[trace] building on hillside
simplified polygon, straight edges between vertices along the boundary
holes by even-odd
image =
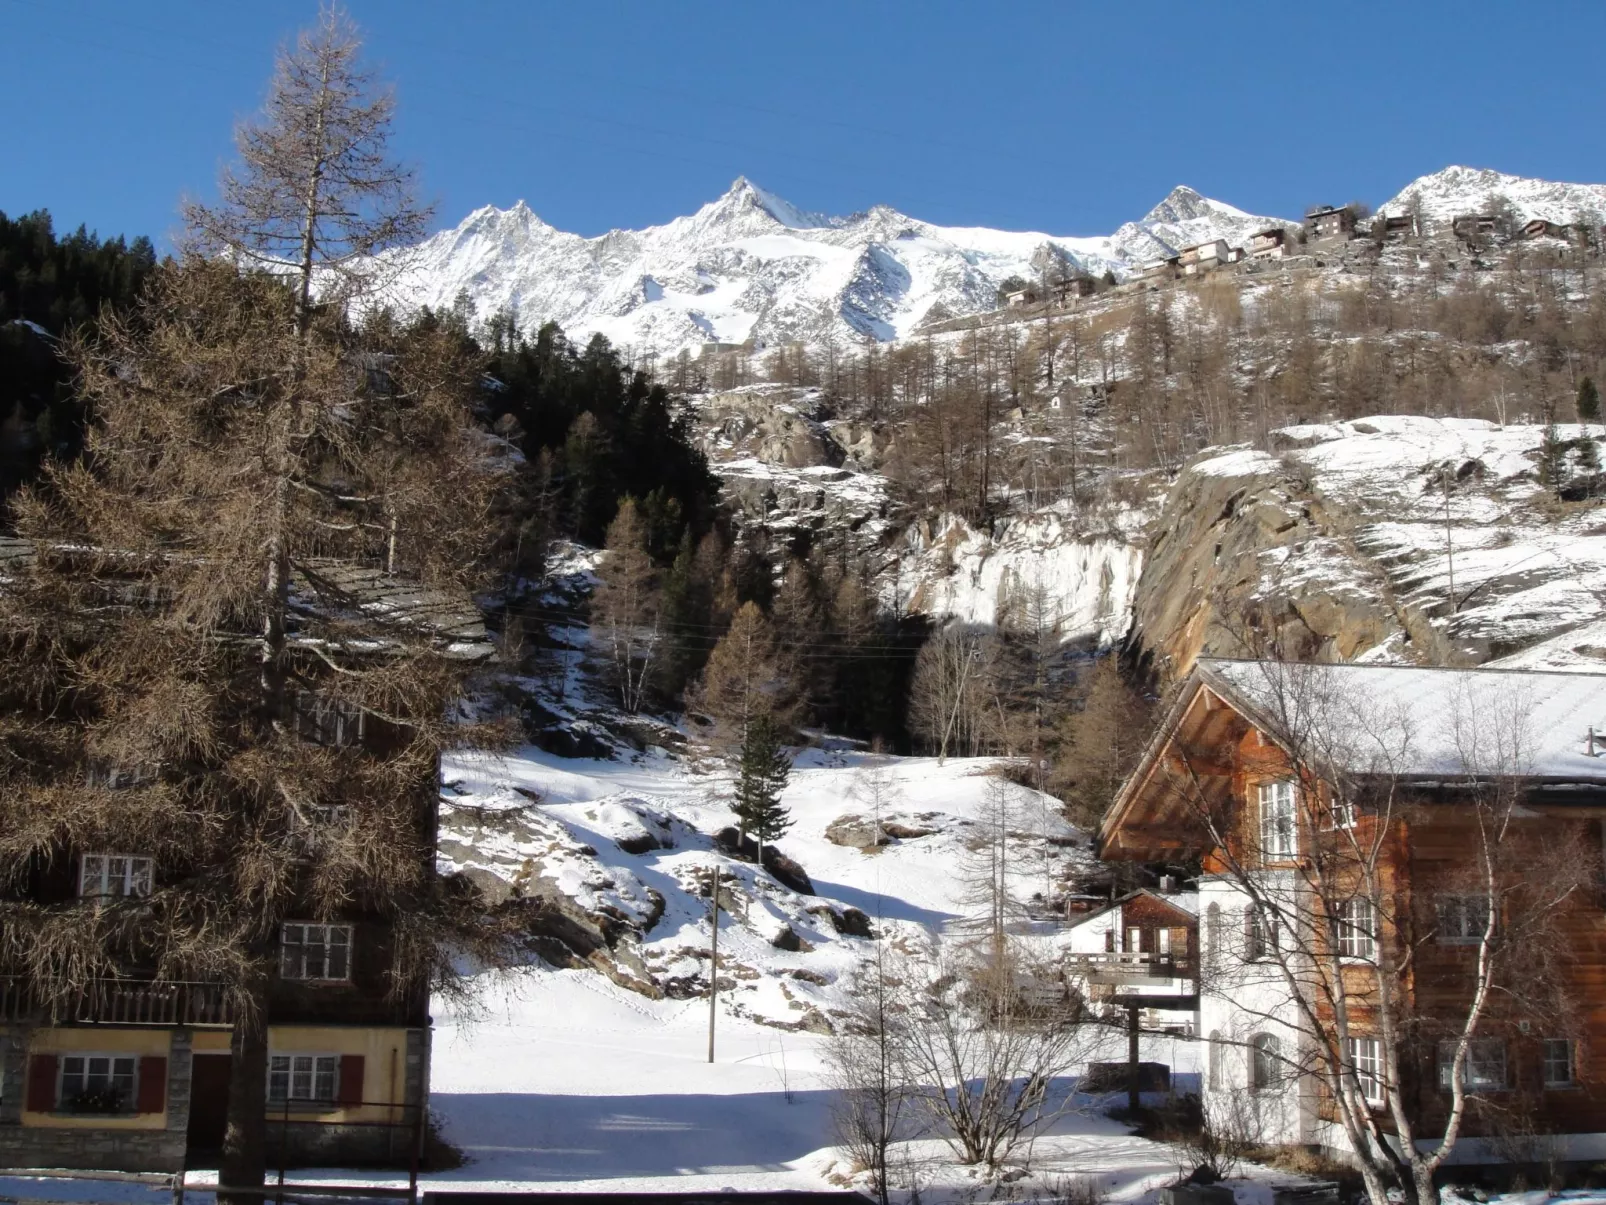
[[[1035,304],[1039,299],[1036,287],[1030,285],[1008,292],[1005,296],[1006,305],[1011,308],[1016,308]]]
[[[1397,239],[1412,239],[1421,238],[1422,232],[1419,217],[1414,211],[1405,213],[1381,215],[1373,219],[1374,225],[1374,233],[1380,235],[1385,242]],[[1382,225],[1380,230],[1377,226],[1379,221]]]
[[[1266,229],[1251,235],[1247,248],[1248,255],[1253,258],[1281,258],[1290,254],[1288,231],[1280,226]]]
[[[1242,247],[1232,247],[1228,249],[1227,258],[1228,264],[1234,264],[1242,262],[1245,257],[1245,249]]]
[[[1599,888],[1606,811],[1606,675],[1210,660],[1199,661],[1100,827],[1101,857],[1146,862],[1200,859],[1200,1034],[1206,1037],[1204,1102],[1252,1101],[1266,1141],[1317,1146],[1341,1155],[1354,1149],[1339,1110],[1347,1099],[1381,1142],[1395,1133],[1388,1100],[1398,1099],[1422,1141],[1444,1134],[1459,1041],[1467,1039],[1463,1076],[1470,1103],[1455,1159],[1499,1161],[1515,1116],[1559,1159],[1600,1159],[1606,1152],[1606,917]],[[1508,972],[1467,1034],[1485,946],[1492,966],[1549,967]],[[1543,982],[1561,1003],[1547,1012],[1522,997]],[[1499,846],[1480,843],[1481,822],[1502,815]]]
[[[24,975],[0,976],[0,1158],[6,1166],[169,1171],[204,1165],[221,1150],[229,1098],[234,1008],[222,983],[173,981],[150,965],[126,965],[70,1001],[45,1001]],[[398,983],[393,973],[398,941],[392,924],[355,899],[332,911],[316,909],[305,884],[304,919],[284,922],[275,935],[277,972],[267,991],[268,1074],[264,1101],[269,1156],[305,1166],[406,1165],[418,1150],[427,1111],[431,1042],[428,987],[422,980]],[[353,608],[383,614],[413,641],[420,630],[450,659],[486,660],[494,651],[474,603],[382,572],[337,561],[305,565],[292,584],[292,611],[304,624],[314,597],[307,574],[317,577],[322,598],[337,595]],[[169,865],[141,849],[60,847],[4,891],[51,914],[134,903],[207,869]],[[286,644],[306,652],[283,726],[310,750],[338,750],[343,758],[387,757],[411,740],[399,723],[329,697],[319,688],[328,681],[315,640],[293,627]],[[434,877],[439,794],[438,765],[422,766],[407,791],[424,878]],[[353,823],[352,809],[337,804],[299,805],[305,837],[288,854],[303,867]],[[106,765],[87,773],[84,790],[135,792],[165,784],[184,767]],[[0,539],[0,585],[27,566],[34,546]],[[357,656],[387,657],[383,639],[374,639]],[[109,597],[127,600],[114,584]]]
[[[1358,216],[1354,206],[1347,205],[1339,207],[1322,206],[1311,209],[1305,216],[1303,223],[1308,239],[1328,238],[1349,238],[1354,236]]]
[[[1081,983],[1087,1000],[1096,1007],[1134,1001],[1152,1013],[1142,1018],[1145,1028],[1193,1033],[1195,1017],[1191,1003],[1177,1008],[1177,1001],[1197,1001],[1198,893],[1178,891],[1172,880],[1162,880],[1161,890],[1139,889],[1093,910],[1069,912],[1063,943],[1069,975]]]
[[[1147,262],[1140,266],[1139,277],[1146,280],[1176,279],[1181,273],[1181,261],[1179,255],[1171,255]]]
[[[1229,253],[1228,245],[1224,239],[1218,239],[1183,248],[1179,253],[1179,261],[1184,275],[1195,275],[1223,265],[1227,262]]]
[[[1063,277],[1056,287],[1061,303],[1068,299],[1072,301],[1093,295],[1097,289],[1097,281],[1090,275],[1083,273],[1076,273]]]
[[[1488,213],[1486,214],[1468,214],[1454,218],[1452,222],[1452,232],[1457,239],[1466,243],[1487,240],[1503,241],[1509,238],[1511,233],[1508,220],[1499,214]]]

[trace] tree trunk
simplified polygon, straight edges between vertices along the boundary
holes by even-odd
[[[230,1047],[231,1061],[226,1128],[218,1181],[223,1187],[261,1187],[265,1180],[267,1150],[266,1135],[268,1042],[265,992],[261,993],[251,1008],[243,1011],[233,1028]],[[234,1197],[219,1193],[219,1205],[263,1205],[260,1197],[245,1195]]]

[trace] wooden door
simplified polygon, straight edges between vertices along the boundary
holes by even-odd
[[[193,1056],[189,1123],[187,1134],[188,1159],[193,1167],[197,1158],[215,1157],[222,1149],[226,1124],[231,1061],[229,1054],[199,1053]]]

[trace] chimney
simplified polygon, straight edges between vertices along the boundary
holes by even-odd
[[[1174,875],[1167,874],[1161,876],[1159,880],[1159,891],[1163,894],[1175,894],[1177,891],[1177,881]]]

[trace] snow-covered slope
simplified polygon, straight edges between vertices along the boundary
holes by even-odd
[[[527,330],[554,320],[576,339],[599,331],[618,344],[666,355],[712,342],[816,340],[826,337],[892,339],[911,333],[925,318],[959,316],[995,308],[997,285],[1014,274],[1034,279],[1049,259],[1060,257],[1093,274],[1127,275],[1137,264],[1189,244],[1221,236],[1235,242],[1278,219],[1254,216],[1179,186],[1143,218],[1106,237],[1067,238],[1040,233],[934,226],[880,205],[845,218],[806,213],[743,178],[695,213],[643,231],[613,231],[593,239],[563,232],[543,222],[522,202],[507,210],[486,207],[406,253],[392,291],[394,302],[447,307],[466,294],[481,318],[499,309],[514,310]]]
[[[1416,179],[1379,208],[1380,212],[1395,214],[1406,212],[1415,198],[1420,198],[1423,215],[1432,222],[1448,222],[1460,215],[1489,212],[1500,199],[1507,201],[1522,222],[1538,218],[1561,222],[1606,222],[1606,184],[1563,183],[1515,176],[1488,169],[1452,166]]]

